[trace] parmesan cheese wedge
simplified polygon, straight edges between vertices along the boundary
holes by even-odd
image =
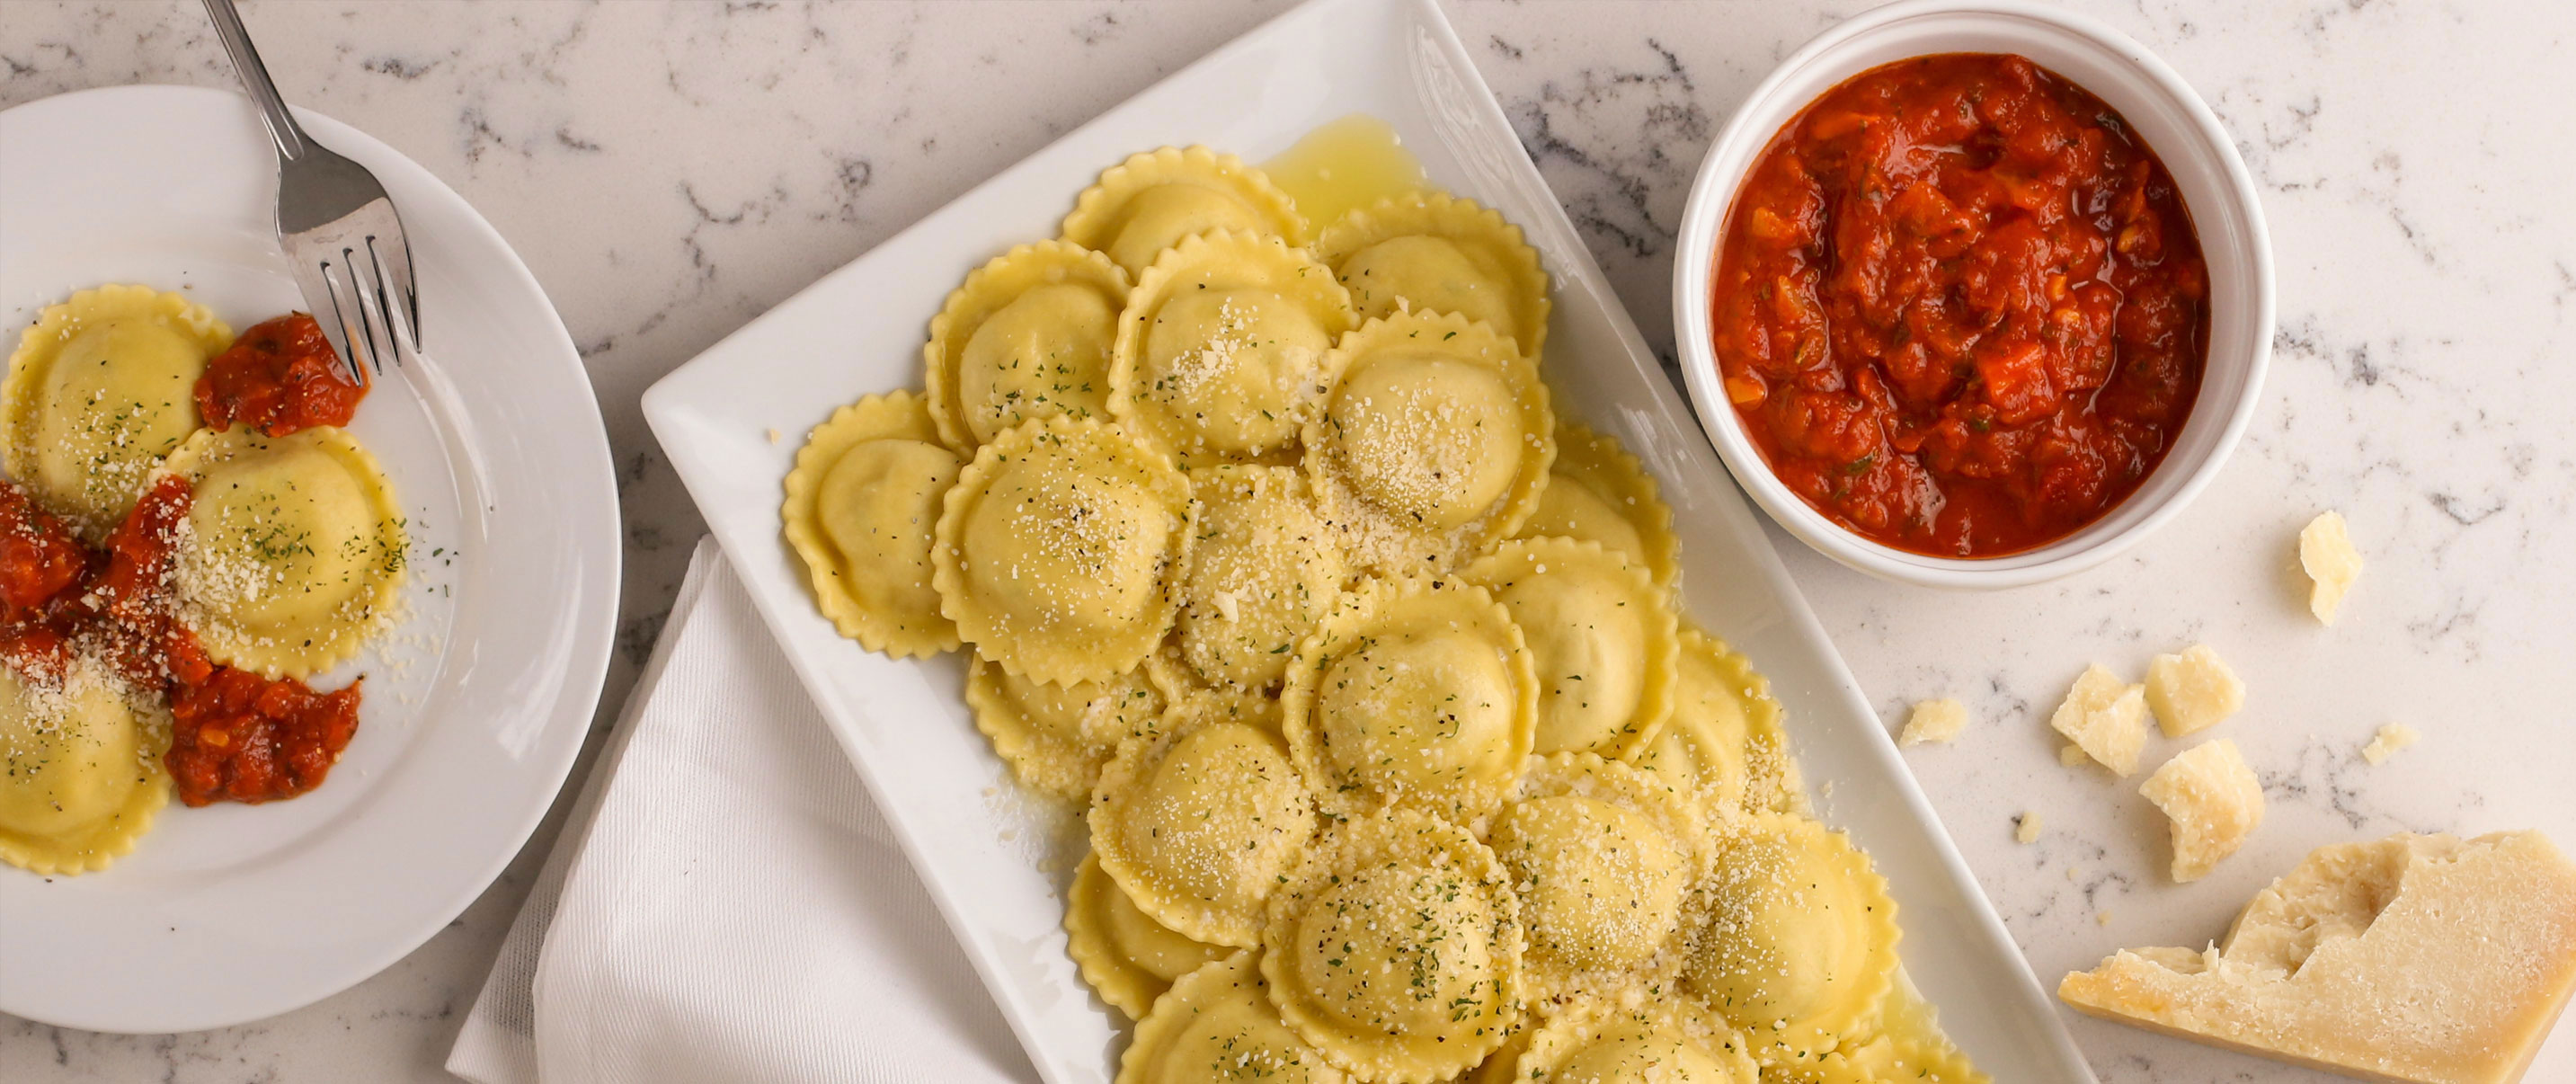
[[[2159,654],[2152,660],[2145,686],[2145,698],[2166,738],[2181,738],[2222,722],[2243,707],[2245,686],[2211,646],[2199,643],[2178,654]]]
[[[2515,1084],[2576,987],[2576,866],[2537,831],[2468,838],[2400,834],[2380,841],[2324,846],[2249,902],[2223,943],[2213,949],[2151,948],[2121,951],[2090,972],[2069,973],[2057,990],[2062,1001],[2089,1014],[2204,1043],[2388,1084]]]
[[[2260,824],[2266,807],[2261,785],[2232,742],[2223,739],[2206,742],[2172,758],[2141,786],[2140,791],[2170,819],[2173,851],[2171,874],[2176,882],[2191,882],[2206,874],[2216,863],[2234,853]]]
[[[2082,674],[2050,719],[2051,727],[2069,739],[2088,756],[2123,777],[2134,774],[2145,733],[2146,702],[2144,685],[2126,685],[2107,669],[2095,663]]]
[[[2310,600],[2311,612],[2323,624],[2333,626],[2343,599],[2362,570],[2363,561],[2350,538],[2345,520],[2338,512],[2328,511],[2319,515],[2301,530],[2299,538],[2299,555],[2302,568],[2313,582]]]

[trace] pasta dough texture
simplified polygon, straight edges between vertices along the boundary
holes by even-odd
[[[1866,857],[1842,835],[1801,817],[1760,816],[1728,834],[1695,901],[1700,923],[1683,969],[1683,989],[1744,1030],[1765,1064],[1813,1060],[1874,1027],[1876,1007],[1889,990],[1897,962],[1894,903]]]
[[[181,617],[215,661],[275,678],[312,676],[354,656],[364,642],[395,615],[406,568],[406,521],[377,461],[344,430],[321,426],[274,438],[238,426],[224,431],[201,430],[167,458],[166,470],[192,483],[192,504],[174,546],[174,578]]]
[[[1278,237],[1290,247],[1304,247],[1307,227],[1291,199],[1262,173],[1234,156],[1197,146],[1139,153],[1103,173],[1097,182],[1078,197],[1075,209],[1062,221],[1062,239],[1103,253],[1131,274],[1141,274],[1161,253],[1196,235],[1228,230]]]
[[[1140,1022],[1122,1058],[1116,1084],[1229,1084],[1246,1081],[1261,1084],[1346,1084],[1350,1079],[1281,1020],[1254,952],[1246,951],[1207,965],[1180,979]]]
[[[1225,230],[1188,238],[1156,259],[1141,275],[1120,317],[1110,373],[1108,411],[1140,435],[1175,455],[1185,467],[1207,462],[1285,461],[1299,438],[1299,427],[1320,392],[1321,360],[1353,322],[1346,293],[1312,257],[1272,236]]]
[[[1163,456],[1113,425],[1058,417],[1025,424],[984,445],[947,493],[933,548],[933,579],[944,613],[979,654],[1015,674],[1059,685],[1099,680],[1134,668],[1170,630],[1177,606],[1172,584],[1187,562],[1198,511],[1188,480]]]
[[[1644,771],[1673,779],[1681,789],[1698,797],[1714,819],[1727,819],[1737,812],[1786,811],[1795,794],[1779,703],[1770,696],[1767,680],[1724,643],[1695,628],[1683,628],[1678,641],[1674,707],[1664,729],[1623,758]]]
[[[1638,460],[1611,437],[1572,423],[1560,423],[1556,433],[1558,451],[1535,510],[1514,538],[1557,536],[1594,542],[1647,570],[1657,584],[1674,590],[1679,580],[1679,541],[1672,529],[1672,511],[1659,497],[1657,485]]]
[[[1520,230],[1494,210],[1436,191],[1414,191],[1348,213],[1318,236],[1314,250],[1347,289],[1364,320],[1409,312],[1451,313],[1489,325],[1517,341],[1524,353],[1537,358],[1543,349],[1550,309],[1547,277]]]
[[[1339,597],[1351,574],[1334,538],[1314,510],[1302,475],[1290,467],[1210,467],[1192,473],[1202,508],[1191,568],[1184,580],[1175,636],[1177,652],[1197,681],[1215,688],[1262,693],[1276,688],[1285,676],[1293,646],[1314,630]]]
[[[1332,1063],[1355,1076],[1384,1084],[1417,1084],[1448,1079],[1480,1062],[1503,1043],[1522,1013],[1522,933],[1518,905],[1493,854],[1464,829],[1441,819],[1406,810],[1336,825],[1271,898],[1261,967],[1282,1018]]]
[[[1534,759],[1493,821],[1486,837],[1521,902],[1528,943],[1525,965],[1533,998],[1559,997],[1584,989],[1610,990],[1663,971],[1681,932],[1685,897],[1705,869],[1707,830],[1700,807],[1665,784],[1624,764],[1585,753],[1561,753]]]
[[[1467,824],[1489,813],[1521,772],[1535,733],[1537,691],[1530,656],[1508,612],[1484,590],[1450,579],[1372,581],[1351,596],[1296,652],[1280,707],[1290,749],[1325,810],[1355,816],[1392,804],[1436,813]]]
[[[1141,911],[1118,885],[1101,870],[1096,858],[1086,858],[1078,869],[1069,892],[1064,923],[1069,938],[1069,952],[1088,983],[1109,1003],[1133,1019],[1143,1019],[1157,1000],[1176,980],[1228,954],[1227,949],[1199,942],[1166,927]]]
[[[1088,822],[1093,854],[1139,909],[1174,931],[1206,943],[1246,948],[1258,942],[1264,901],[1298,861],[1316,830],[1313,802],[1277,736],[1261,727],[1211,714],[1202,700],[1176,702],[1167,712],[1161,733],[1127,738],[1096,784]]]
[[[1632,1008],[1607,1000],[1588,1000],[1560,1012],[1536,1030],[1509,1080],[1558,1084],[1761,1084],[1759,1070],[1741,1035],[1716,1016],[1684,1004],[1661,1003]]]
[[[1099,253],[1060,241],[1044,241],[1017,247],[971,272],[933,319],[924,349],[924,370],[931,417],[943,442],[964,454],[1025,421],[1062,415],[1082,419],[1107,410],[1109,361],[1121,311],[1131,285],[1128,274]]]
[[[120,694],[105,665],[77,655],[61,675],[24,672],[13,663],[0,662],[0,861],[44,875],[69,875],[104,869],[131,850],[169,798],[170,784],[160,761],[168,742],[167,725],[140,716]]]
[[[101,539],[132,509],[157,462],[202,425],[193,390],[211,358],[231,345],[234,332],[204,307],[175,294],[139,286],[109,285],[82,291],[46,309],[22,335],[0,387],[0,465],[41,504],[94,543]]]
[[[1442,571],[1518,531],[1534,510],[1555,454],[1554,417],[1535,362],[1489,325],[1467,322],[1462,316],[1407,313],[1369,322],[1346,336],[1324,362],[1329,389],[1305,428],[1306,466],[1325,517],[1344,535],[1346,549],[1369,571],[1399,576]]]
[[[933,582],[932,544],[944,497],[959,475],[963,461],[941,441],[923,397],[901,390],[845,406],[811,433],[786,480],[782,517],[787,538],[805,566],[820,610],[843,635],[893,657],[925,657],[960,646],[957,628],[943,613]]]
[[[1045,684],[1009,672],[979,657],[970,666],[964,695],[979,728],[1022,784],[1047,795],[1078,801],[1086,800],[1101,769],[1122,739],[1155,730],[1166,704],[1165,696],[1138,671],[1069,686]]]
[[[1617,758],[1644,746],[1660,732],[1671,712],[1677,649],[1677,622],[1667,602],[1669,595],[1639,570],[1595,543],[1559,538],[1511,541],[1460,571],[1458,579],[1487,589],[1504,605],[1527,639],[1539,688],[1534,752],[1578,750]]]

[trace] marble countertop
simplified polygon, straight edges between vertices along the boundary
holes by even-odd
[[[2576,367],[2565,363],[2576,313],[2576,220],[2563,207],[2576,9],[2549,1],[2405,5],[2354,0],[2082,0],[2076,4],[2157,50],[2218,110],[2261,185],[2279,265],[2279,324],[2265,401],[2230,466],[2196,505],[2127,557],[2058,584],[1986,595],[1891,587],[1845,571],[1773,532],[1799,583],[1892,727],[1915,698],[1958,696],[1977,719],[1957,746],[1911,748],[1905,755],[2043,982],[2127,944],[2196,944],[2220,934],[2236,905],[2315,846],[2402,831],[2540,829],[2576,848],[2576,754],[2564,721],[2576,683]],[[741,324],[984,178],[1286,6],[1281,0],[1026,4],[717,2],[242,2],[285,94],[379,136],[444,178],[495,223],[550,291],[589,367],[617,454],[629,569],[608,705],[619,702],[659,628],[701,525],[639,417],[641,390]],[[1648,337],[1668,348],[1671,239],[1697,159],[1735,103],[1792,47],[1868,2],[1603,3],[1446,1],[1486,78]],[[439,1064],[555,831],[551,820],[497,884],[428,945],[359,987],[301,1011],[243,1028],[158,1038],[87,1034],[0,1017],[0,1080],[448,1081]],[[2166,882],[2162,823],[2126,783],[2058,766],[2044,716],[2088,661],[2140,674],[2150,655],[2201,640],[2217,645],[2252,687],[2246,712],[2223,728],[2262,775],[2271,812],[2246,850],[2189,887]],[[10,0],[0,31],[0,107],[80,88],[140,82],[232,83],[195,2]],[[2070,1026],[2105,1084],[2330,1079],[2070,1015]],[[2292,536],[2323,508],[2343,510],[2371,564],[2337,628],[2321,630],[2302,607]],[[2411,724],[2425,740],[2376,768],[2356,751],[2385,722]],[[2576,1079],[2571,1025],[2529,1079]],[[2015,844],[2013,816],[2029,809],[2047,825],[2035,844]]]

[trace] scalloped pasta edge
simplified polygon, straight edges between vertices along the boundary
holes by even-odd
[[[1850,1043],[1860,1043],[1875,1034],[1880,1007],[1893,985],[1902,931],[1895,918],[1896,906],[1884,876],[1878,873],[1866,852],[1843,832],[1796,813],[1765,813],[1720,830],[1714,851],[1721,852],[1732,843],[1727,837],[1777,840],[1790,849],[1820,853],[1828,860],[1841,863],[1857,887],[1872,966],[1857,980],[1862,984],[1840,1000],[1835,1011],[1790,1027],[1779,1027],[1769,1036],[1747,1033],[1748,1041],[1766,1067],[1818,1060]],[[1722,854],[1712,854],[1711,877],[1724,864]],[[1694,929],[1705,924],[1706,914],[1686,920]]]
[[[1279,228],[1276,234],[1293,247],[1305,247],[1310,227],[1290,196],[1261,170],[1244,162],[1240,157],[1195,144],[1185,148],[1169,146],[1133,154],[1105,171],[1077,196],[1075,206],[1060,223],[1059,238],[1097,251],[1103,238],[1091,235],[1104,226],[1104,220],[1122,207],[1127,199],[1194,165],[1206,168],[1208,174],[1234,186],[1256,211],[1268,213]]]
[[[1460,570],[1456,577],[1481,586],[1499,597],[1503,590],[1493,576],[1506,573],[1506,565],[1516,560],[1530,567],[1528,575],[1553,575],[1545,568],[1554,562],[1593,565],[1605,574],[1625,582],[1638,606],[1646,613],[1646,642],[1638,705],[1618,737],[1600,748],[1584,750],[1618,761],[1651,744],[1668,722],[1675,706],[1678,680],[1679,624],[1670,592],[1655,584],[1645,571],[1597,542],[1549,536],[1506,541]]]
[[[1251,721],[1214,713],[1206,699],[1193,697],[1176,700],[1167,705],[1159,730],[1122,739],[1117,750],[1098,775],[1084,819],[1093,855],[1139,910],[1175,932],[1206,944],[1245,948],[1260,944],[1263,904],[1255,904],[1251,915],[1215,914],[1212,907],[1193,914],[1161,896],[1136,891],[1146,872],[1106,824],[1114,809],[1124,803],[1125,792],[1147,778],[1180,739],[1210,727],[1232,725],[1248,728],[1272,743],[1293,775],[1297,768],[1277,734]],[[1296,780],[1305,791],[1305,809],[1314,810],[1311,789],[1300,776]],[[1300,855],[1313,847],[1312,833],[1300,847]]]
[[[1298,302],[1309,313],[1330,317],[1315,321],[1334,345],[1358,323],[1346,289],[1333,278],[1330,269],[1279,237],[1236,230],[1218,230],[1189,237],[1161,253],[1152,264],[1137,274],[1120,312],[1107,377],[1107,412],[1143,440],[1170,455],[1184,468],[1231,463],[1292,464],[1298,461],[1293,446],[1302,440],[1304,422],[1324,391],[1325,361],[1332,348],[1318,354],[1295,403],[1291,403],[1290,446],[1243,457],[1178,448],[1168,436],[1164,418],[1142,406],[1135,386],[1145,330],[1172,296],[1175,283],[1187,275],[1231,257],[1267,262],[1259,285]]]
[[[168,805],[173,787],[163,762],[170,740],[168,722],[136,711],[133,724],[142,730],[143,755],[138,762],[148,779],[117,813],[118,830],[102,835],[95,834],[79,847],[66,850],[31,842],[4,828],[0,828],[0,862],[42,876],[73,876],[103,871],[133,852],[157,822],[159,814]]]
[[[1673,511],[1660,496],[1660,482],[1644,468],[1642,461],[1609,434],[1560,418],[1556,432],[1558,455],[1551,465],[1549,484],[1566,475],[1607,500],[1638,533],[1646,551],[1642,556],[1645,567],[1657,584],[1680,598],[1680,541],[1673,528]],[[1517,537],[1532,537],[1526,523]]]
[[[1708,817],[1697,798],[1664,785],[1630,765],[1587,752],[1569,751],[1531,756],[1495,816],[1499,821],[1516,802],[1571,795],[1602,801],[1649,818],[1685,853],[1685,892],[1662,946],[1641,965],[1596,970],[1552,965],[1536,939],[1528,901],[1523,900],[1523,924],[1527,942],[1523,960],[1526,982],[1532,1000],[1560,1000],[1587,992],[1607,997],[1636,995],[1646,986],[1665,984],[1678,969],[1687,932],[1688,890],[1703,880],[1713,859]],[[1483,836],[1491,846],[1490,829]]]
[[[1096,855],[1085,855],[1067,892],[1063,925],[1068,937],[1068,952],[1082,976],[1102,1000],[1126,1015],[1130,1021],[1142,1022],[1164,992],[1181,980],[1166,984],[1118,949],[1101,922],[1111,894],[1125,891],[1099,867]],[[1219,961],[1244,951],[1239,949]]]
[[[1319,233],[1312,244],[1317,259],[1332,269],[1338,282],[1343,261],[1368,247],[1403,236],[1434,236],[1453,243],[1485,240],[1511,281],[1516,313],[1524,324],[1507,332],[1525,354],[1534,358],[1542,355],[1552,311],[1549,279],[1524,231],[1498,211],[1475,201],[1436,190],[1415,189],[1351,211]]]
[[[1559,1012],[1534,1031],[1506,1081],[1545,1081],[1555,1079],[1564,1059],[1581,1052],[1613,1026],[1628,1023],[1643,1023],[1652,1028],[1669,1028],[1686,1041],[1694,1042],[1732,1077],[1733,1081],[1710,1081],[1703,1084],[1761,1084],[1760,1069],[1743,1034],[1714,1012],[1674,1001],[1630,1003],[1624,1000],[1592,997]]]
[[[1132,287],[1129,274],[1103,254],[1068,241],[1051,239],[1019,245],[977,267],[950,293],[930,324],[922,352],[927,410],[940,441],[963,456],[971,456],[980,445],[966,419],[963,404],[957,401],[960,357],[967,341],[993,314],[1045,280],[1020,281],[1011,277],[1056,271],[1100,280],[1084,284],[1105,288],[1114,308],[1122,311]],[[980,287],[998,281],[1012,292],[998,304],[969,308]]]
[[[1028,718],[1028,713],[1000,687],[1005,673],[999,666],[978,656],[970,659],[963,696],[978,731],[986,737],[997,756],[1009,767],[1012,777],[1028,790],[1078,804],[1086,801],[1102,767],[1115,752],[1115,740],[1088,750],[1041,732]]]
[[[36,473],[31,441],[24,431],[34,423],[34,404],[30,401],[59,351],[64,336],[83,320],[84,305],[110,305],[173,320],[204,344],[208,361],[230,347],[235,337],[232,328],[206,307],[175,293],[137,284],[109,283],[78,291],[43,308],[35,321],[22,332],[8,359],[6,377],[0,377],[0,470],[27,487]],[[97,542],[116,524],[90,524],[86,509],[64,516],[66,523],[86,540]],[[47,509],[59,513],[76,510]]]
[[[834,580],[832,550],[815,517],[821,481],[848,450],[868,440],[902,438],[942,444],[936,431],[922,432],[930,421],[926,400],[910,390],[897,390],[846,404],[811,430],[783,484],[785,495],[781,511],[783,533],[805,568],[807,584],[821,615],[832,621],[840,635],[892,658],[928,658],[963,646],[956,626],[943,612],[920,615],[924,628],[911,627],[868,609]]]

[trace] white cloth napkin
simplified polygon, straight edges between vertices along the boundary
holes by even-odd
[[[655,1084],[666,1081],[1035,1081],[1035,1075],[712,539],[701,542],[655,651],[451,1052],[446,1069],[478,1084]]]

